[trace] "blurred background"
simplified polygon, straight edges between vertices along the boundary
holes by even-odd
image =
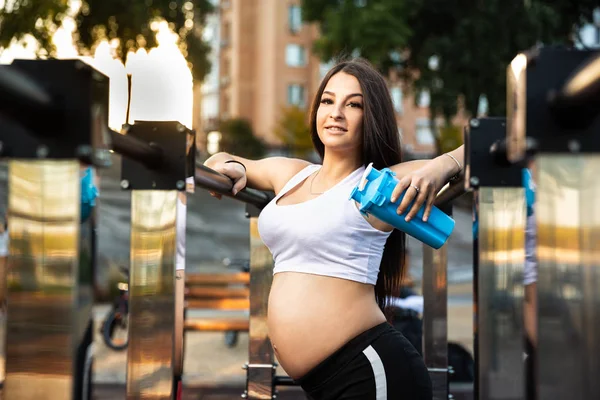
[[[198,163],[220,150],[252,158],[276,155],[300,157],[318,162],[308,134],[308,111],[321,78],[340,56],[361,56],[371,61],[388,80],[405,159],[429,158],[461,146],[463,125],[473,116],[506,114],[506,67],[517,53],[540,44],[600,48],[600,9],[596,0],[286,0],[0,0],[0,63],[7,64],[18,58],[79,58],[111,77],[109,125],[116,130],[137,120],[177,120],[196,131]],[[228,199],[217,201],[201,189],[188,196],[187,249],[186,260],[188,273],[229,271],[228,260],[246,260],[249,256],[249,231],[243,205]],[[120,158],[114,155],[112,168],[100,170],[100,196],[98,206],[99,257],[97,278],[101,291],[96,313],[101,320],[121,278],[118,267],[129,265],[130,192],[120,191]],[[455,210],[456,228],[449,245],[449,340],[459,342],[472,351],[472,221],[469,196],[462,197]],[[189,333],[186,348],[185,379],[203,381],[245,378],[241,366],[246,360],[246,339],[243,334],[237,347],[225,347],[221,333]],[[104,382],[125,382],[125,353],[110,352],[100,341],[94,379]],[[410,275],[419,291],[422,260],[420,243],[409,240]],[[0,166],[0,218],[6,207],[6,164]],[[219,351],[217,359],[209,351]],[[128,91],[131,95],[128,113]]]

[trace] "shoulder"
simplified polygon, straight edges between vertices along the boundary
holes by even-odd
[[[277,157],[269,158],[273,175],[273,184],[276,194],[284,187],[287,182],[300,172],[306,168],[315,165],[307,161],[295,158]]]

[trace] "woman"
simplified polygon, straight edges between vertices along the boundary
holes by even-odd
[[[399,136],[391,99],[384,78],[365,61],[360,59],[340,63],[331,69],[319,87],[310,113],[310,126],[313,142],[323,161],[321,167],[301,160],[278,157],[254,161],[223,153],[210,157],[204,164],[234,180],[233,195],[246,186],[276,193],[276,197],[263,210],[259,219],[259,234],[274,255],[275,265],[268,312],[269,335],[279,361],[288,374],[298,382],[312,399],[432,399],[431,382],[422,359],[412,345],[386,322],[384,311],[385,298],[398,293],[405,249],[405,235],[373,217],[362,217],[354,203],[348,200],[351,190],[359,181],[368,163],[373,162],[375,168],[389,167],[401,178],[393,197],[408,189],[397,211],[403,213],[415,197],[415,203],[405,217],[410,220],[424,203],[428,206],[423,219],[428,216],[437,191],[452,177],[461,172],[462,158],[460,149],[430,161],[402,163]]]

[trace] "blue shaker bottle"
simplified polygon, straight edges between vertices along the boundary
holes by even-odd
[[[533,179],[532,174],[530,170],[525,167],[522,171],[522,180],[525,191],[525,195],[527,211],[527,216],[532,216],[534,209],[533,211],[535,200],[535,192],[536,188]]]
[[[81,179],[81,195],[80,199],[81,209],[81,222],[85,222],[90,216],[92,211],[96,204],[96,199],[98,195],[98,190],[94,183],[93,169],[89,166],[85,171],[83,176]]]
[[[414,218],[409,222],[405,222],[405,213],[398,215],[396,211],[405,194],[401,194],[394,204],[389,200],[398,181],[395,177],[395,173],[387,168],[379,171],[369,164],[359,184],[353,190],[349,198],[358,202],[360,212],[366,215],[370,214],[417,239],[433,248],[438,249],[444,245],[454,228],[455,221],[436,207],[432,207],[428,221],[424,222],[422,218],[425,209],[423,205]]]

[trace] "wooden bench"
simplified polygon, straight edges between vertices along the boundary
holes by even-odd
[[[244,272],[232,273],[210,274],[202,273],[186,275],[185,302],[184,301],[185,313],[184,332],[198,331],[207,332],[230,331],[247,332],[249,328],[249,319],[245,318],[201,317],[203,318],[188,317],[188,310],[249,311],[249,272]]]

